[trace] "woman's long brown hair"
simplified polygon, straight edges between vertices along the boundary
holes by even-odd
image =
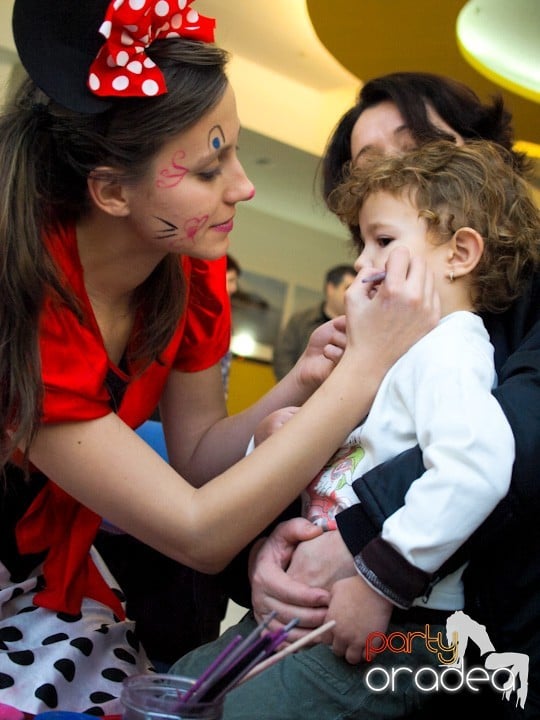
[[[62,283],[43,242],[44,233],[57,226],[78,221],[88,210],[87,178],[96,167],[110,167],[120,173],[124,182],[141,178],[155,155],[166,141],[195,123],[221,99],[227,85],[224,69],[228,58],[227,53],[213,45],[188,40],[155,42],[148,52],[165,75],[169,93],[154,98],[117,100],[111,109],[99,115],[83,115],[69,111],[52,102],[26,77],[0,119],[0,175],[3,185],[0,206],[0,469],[10,459],[16,447],[25,448],[25,457],[39,427],[43,397],[39,344],[39,320],[45,297],[52,292],[74,313],[79,313],[77,298],[71,296]],[[146,364],[158,359],[174,332],[185,303],[184,281],[178,256],[169,254],[135,292],[133,297],[134,309],[143,320],[141,332],[131,346],[132,358]]]

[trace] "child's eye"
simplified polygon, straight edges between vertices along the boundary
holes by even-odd
[[[377,238],[377,242],[381,247],[385,247],[389,245],[394,239],[393,237],[387,236],[380,236]]]

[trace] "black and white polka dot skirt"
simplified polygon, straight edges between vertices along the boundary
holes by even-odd
[[[127,676],[152,670],[145,653],[136,638],[133,621],[119,621],[111,609],[91,599],[84,599],[80,615],[75,616],[58,613],[33,605],[33,597],[40,584],[39,569],[24,582],[13,584],[5,567],[0,562],[0,702],[33,714],[55,709],[89,713],[97,716],[121,713],[119,699],[122,683]],[[94,562],[112,588],[118,587],[97,552],[92,550]]]

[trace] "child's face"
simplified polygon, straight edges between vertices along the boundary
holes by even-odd
[[[397,196],[381,191],[369,195],[364,202],[359,214],[359,224],[364,246],[354,265],[361,277],[366,277],[385,269],[386,261],[392,249],[399,246],[407,247],[411,255],[425,258],[428,266],[434,273],[436,283],[442,283],[448,271],[447,266],[449,248],[447,243],[441,244],[428,230],[428,226],[424,218],[419,217],[418,210],[406,195]]]

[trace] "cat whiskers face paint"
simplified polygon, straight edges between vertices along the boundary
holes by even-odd
[[[154,216],[156,220],[163,224],[163,227],[157,231],[157,240],[168,240],[167,248],[169,252],[174,253],[181,251],[180,250],[179,246],[184,238],[180,234],[180,229],[173,223],[157,216]]]
[[[173,223],[163,218],[156,216],[153,217],[165,226],[156,232],[159,239],[168,239],[172,238],[177,235],[179,228]]]
[[[157,238],[160,240],[169,240],[168,250],[172,252],[182,249],[177,246],[187,240],[194,241],[195,237],[199,231],[207,221],[209,216],[206,214],[199,217],[195,216],[185,221],[182,230],[172,222],[158,216],[154,216],[156,220],[163,224],[163,227],[157,231]]]

